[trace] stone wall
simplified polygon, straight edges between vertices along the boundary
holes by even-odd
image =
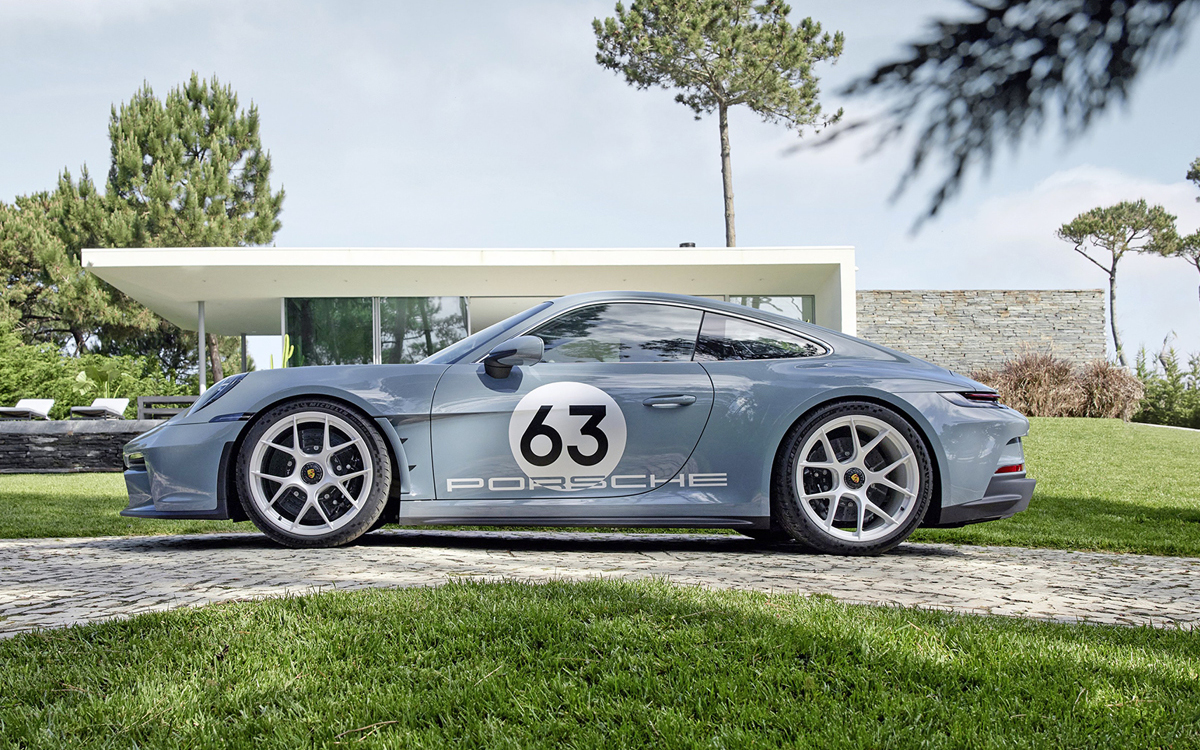
[[[61,421],[0,421],[0,473],[61,473],[123,470],[122,447],[136,436],[162,423],[156,420],[65,420]]]
[[[1069,361],[1082,362],[1106,358],[1106,313],[1103,290],[866,290],[857,292],[857,330],[860,337],[964,373],[984,367],[992,367],[1026,351],[1050,352]]]

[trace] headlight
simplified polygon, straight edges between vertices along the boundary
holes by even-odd
[[[193,414],[208,406],[227,393],[245,377],[247,373],[240,373],[225,378],[212,386],[201,396],[188,413]]]

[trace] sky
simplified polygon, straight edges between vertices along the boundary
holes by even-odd
[[[722,197],[716,117],[698,120],[666,90],[637,90],[595,63],[591,19],[612,14],[613,1],[463,0],[457,3],[176,0],[0,0],[0,200],[54,186],[59,171],[87,166],[99,183],[107,173],[109,112],[148,82],[160,97],[195,72],[231,83],[243,103],[260,109],[262,140],[273,160],[273,183],[286,189],[279,246],[478,247],[629,247],[724,244]],[[1107,277],[1053,235],[1058,226],[1091,207],[1140,198],[1166,206],[1186,233],[1200,228],[1200,191],[1183,177],[1200,150],[1200,104],[1194,72],[1200,69],[1199,26],[1176,57],[1141,76],[1127,106],[1101,117],[1084,136],[1067,142],[1050,126],[1015,150],[1001,150],[988,172],[973,172],[961,194],[915,234],[911,231],[934,185],[926,178],[894,202],[890,197],[910,151],[900,144],[868,157],[869,139],[844,139],[829,147],[792,149],[811,140],[737,109],[730,117],[739,246],[854,245],[859,289],[1102,288]],[[847,36],[841,60],[818,65],[826,111],[844,107],[849,118],[869,114],[873,103],[838,95],[844,84],[901,52],[904,44],[920,38],[934,17],[962,15],[960,0],[796,0],[792,20],[808,16]],[[1120,264],[1117,310],[1126,348],[1158,350],[1166,339],[1183,352],[1200,352],[1200,274],[1182,260],[1133,256]]]

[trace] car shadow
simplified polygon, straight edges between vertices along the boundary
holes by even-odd
[[[551,529],[540,531],[451,530],[388,529],[365,535],[348,548],[433,548],[565,552],[685,552],[740,553],[754,552],[797,555],[814,554],[797,545],[782,543],[771,544],[732,534],[585,532]],[[285,549],[263,535],[255,533],[209,534],[105,539],[104,544],[125,550],[147,552],[156,551],[277,550]],[[960,556],[962,552],[949,545],[904,543],[886,555],[937,557]]]

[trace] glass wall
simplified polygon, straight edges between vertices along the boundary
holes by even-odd
[[[734,303],[767,311],[811,323],[816,323],[815,316],[815,295],[782,296],[778,295],[764,296],[730,295],[728,299]]]
[[[390,297],[380,298],[381,358],[382,363],[410,363],[417,362],[468,335],[468,322],[467,299],[463,297]]]
[[[294,350],[287,366],[417,362],[468,335],[471,322],[466,296],[423,297],[290,298],[285,300],[286,333]],[[811,295],[782,296],[778,295],[729,295],[728,301],[815,323],[815,297]],[[528,300],[518,299],[516,307],[525,307]],[[491,297],[480,302],[494,301]]]
[[[290,298],[285,301],[286,332],[294,349],[287,366],[417,362],[438,350],[467,336],[468,319],[467,300],[463,297],[365,297],[361,298]]]
[[[373,303],[371,297],[361,298],[306,298],[286,300],[286,331],[294,351],[287,366],[350,364],[370,364],[373,360]]]

